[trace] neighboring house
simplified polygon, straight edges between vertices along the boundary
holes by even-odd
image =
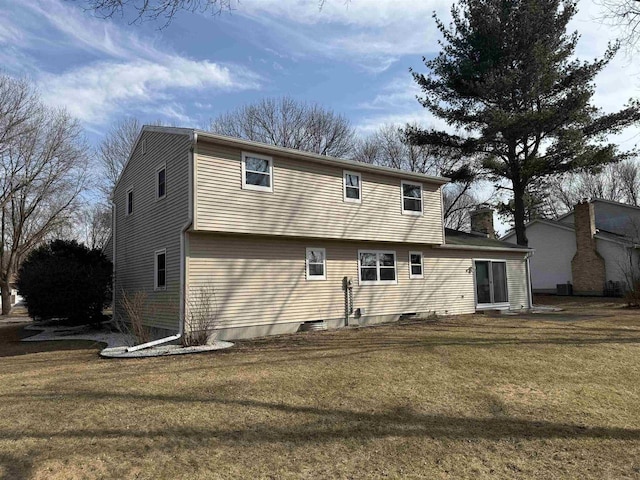
[[[10,282],[11,291],[10,292],[10,300],[11,306],[15,305],[20,304],[24,301],[23,297],[18,294],[16,280],[15,276],[13,276],[11,281]],[[2,300],[0,297],[0,309],[2,306]]]
[[[145,322],[159,335],[179,332],[192,309],[196,309],[204,292],[210,292],[218,339],[233,339],[294,332],[305,322],[324,321],[331,327],[391,321],[408,314],[462,314],[487,309],[527,309],[531,305],[527,259],[531,251],[478,234],[465,234],[443,229],[442,187],[446,179],[308,153],[189,129],[144,126],[113,193],[114,315],[123,316],[122,295],[146,292]],[[481,211],[475,224],[492,225],[492,214]]]
[[[631,274],[640,275],[638,263],[638,242],[640,230],[640,208],[616,202],[596,199],[589,202],[585,201],[575,206],[574,210],[555,220],[536,219],[526,224],[526,233],[529,246],[536,250],[530,261],[531,267],[532,284],[534,292],[556,293],[558,284],[571,284],[574,293],[594,295],[617,294],[629,287],[631,282]],[[502,240],[516,244],[515,231],[506,234]]]

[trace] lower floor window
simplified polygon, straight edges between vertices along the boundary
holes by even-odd
[[[410,279],[423,279],[423,259],[422,252],[410,252],[409,257]]]
[[[397,283],[396,276],[396,253],[392,251],[359,251],[359,282],[362,284],[372,284]]]
[[[306,248],[306,276],[307,280],[326,280],[326,254],[324,248]]]

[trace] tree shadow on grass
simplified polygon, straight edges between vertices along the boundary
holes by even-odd
[[[60,340],[29,342],[23,342],[20,340],[36,335],[40,331],[29,330],[25,330],[23,325],[10,325],[12,326],[0,327],[0,357],[11,357],[36,353],[60,351],[67,351],[93,349],[104,348],[103,344],[90,340]]]
[[[96,429],[66,429],[58,431],[12,431],[8,429],[0,430],[0,438],[8,440],[34,439],[95,438],[141,438],[173,441],[185,439],[214,440],[227,444],[239,444],[273,442],[292,442],[296,443],[341,441],[346,439],[369,440],[390,436],[397,437],[425,437],[437,440],[492,440],[511,439],[528,440],[551,439],[599,439],[640,441],[640,429],[592,426],[515,418],[504,416],[485,418],[464,417],[422,413],[406,406],[394,408],[379,412],[367,412],[345,409],[270,402],[250,399],[223,398],[214,396],[174,395],[81,391],[67,394],[75,400],[79,398],[91,401],[155,402],[176,404],[221,406],[238,408],[237,416],[242,419],[242,409],[258,409],[307,417],[306,422],[292,421],[290,426],[285,425],[287,416],[278,425],[257,423],[244,426],[246,421],[226,427],[209,428],[201,426],[169,426],[157,429],[116,428]],[[40,394],[31,394],[23,396],[32,399]],[[23,395],[9,395],[14,399]]]
[[[32,465],[33,467],[31,460],[26,458],[22,458],[18,456],[11,455],[5,452],[0,452],[0,471],[3,475],[0,478],[8,480],[25,480],[31,477]]]

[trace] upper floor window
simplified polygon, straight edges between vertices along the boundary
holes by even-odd
[[[402,214],[418,215],[422,215],[423,209],[423,191],[421,183],[415,183],[404,181],[401,182],[402,200]]]
[[[154,289],[158,290],[162,290],[166,289],[166,249],[162,249],[155,252],[155,257],[154,268],[155,272],[154,285]]]
[[[133,212],[133,188],[129,188],[127,191],[126,208],[127,215],[131,215]]]
[[[242,152],[242,188],[245,189],[259,190],[273,192],[273,161],[272,157],[256,154]]]
[[[143,156],[145,153],[146,155],[147,149],[146,139],[143,139],[142,142],[142,152]]]
[[[409,257],[410,279],[423,279],[423,257],[422,252],[410,252]]]
[[[397,283],[396,268],[396,253],[393,251],[364,251],[362,250],[358,252],[359,258],[359,283],[364,285],[369,284],[393,284]]]
[[[353,172],[347,171],[343,171],[344,197],[345,202],[361,203],[361,174]]]
[[[306,248],[306,276],[307,280],[326,280],[326,253],[324,248]]]
[[[163,199],[166,195],[166,167],[167,166],[163,165],[157,169],[156,174],[156,199]]]

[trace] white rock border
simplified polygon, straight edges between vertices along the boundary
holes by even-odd
[[[83,331],[87,327],[54,327],[30,325],[25,327],[25,330],[39,331],[39,333],[30,337],[24,338],[20,341],[27,342],[65,340],[86,340],[106,344],[105,348],[100,352],[100,356],[107,358],[146,358],[162,356],[200,353],[229,348],[233,346],[232,342],[217,341],[208,345],[185,347],[178,345],[161,345],[132,352],[127,352],[128,345],[133,344],[133,338],[126,334],[115,332],[91,332]]]
[[[162,356],[177,355],[200,353],[229,348],[235,345],[230,342],[216,341],[212,344],[199,346],[190,346],[186,347],[179,345],[162,345],[141,350],[130,352],[126,352],[127,346],[112,347],[103,349],[100,353],[101,357],[114,358],[145,358]]]

